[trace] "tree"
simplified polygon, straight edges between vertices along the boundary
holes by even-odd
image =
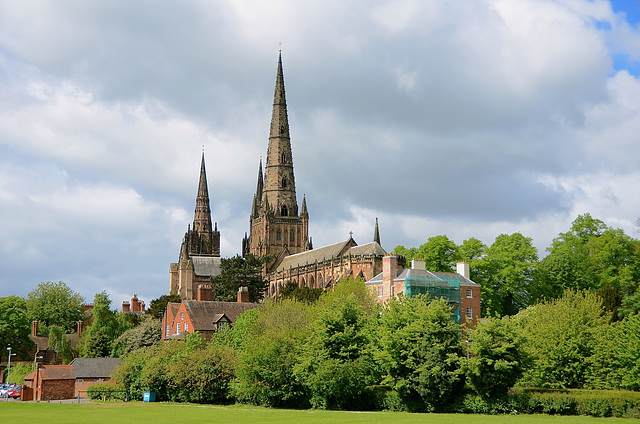
[[[127,354],[132,351],[157,344],[161,339],[162,334],[161,321],[154,319],[147,319],[142,324],[127,330],[113,341],[111,353],[113,357],[120,357]]]
[[[454,272],[457,262],[460,258],[457,245],[445,235],[437,235],[439,236],[430,237],[427,242],[423,244],[418,248],[415,256],[424,259],[426,263],[426,269],[435,272]]]
[[[607,361],[594,361],[594,355],[603,349],[601,343],[609,328],[610,317],[603,311],[601,298],[594,293],[587,291],[576,291],[568,290],[562,297],[532,306],[520,312],[514,319],[518,326],[521,336],[527,340],[525,346],[527,354],[532,360],[531,364],[525,371],[521,384],[530,387],[555,388],[590,388],[594,385],[589,383],[589,376],[608,374],[610,370],[602,372],[594,368],[596,362],[608,367]]]
[[[417,252],[417,248],[413,247],[408,249],[404,246],[402,245],[398,245],[393,249],[392,253],[395,255],[405,257],[405,258],[408,263],[413,259]]]
[[[462,245],[458,247],[460,258],[470,263],[472,263],[477,260],[481,259],[485,254],[487,247],[483,242],[476,238],[471,237],[467,240],[463,241]]]
[[[49,327],[49,348],[53,349],[57,358],[61,358],[63,364],[69,364],[73,360],[74,354],[72,349],[70,340],[66,339],[66,334],[63,328],[54,324]]]
[[[141,319],[134,314],[129,314],[125,313],[119,314],[115,311],[110,309],[111,301],[107,293],[104,291],[95,295],[94,300],[94,306],[91,312],[93,321],[80,336],[79,345],[80,355],[83,357],[105,357],[110,355],[112,342],[123,333],[127,330],[134,327]]]
[[[367,312],[364,305],[359,301],[355,293],[345,297],[328,295],[326,300],[316,303],[316,318],[312,325],[312,333],[313,337],[309,337],[302,362],[297,369],[298,378],[306,383],[311,394],[310,401],[313,407],[322,409],[359,410],[371,409],[376,401],[370,386],[380,383],[380,376],[374,362],[373,345],[374,341],[371,323],[372,318]]]
[[[148,316],[150,316],[155,319],[162,319],[168,303],[181,303],[182,299],[178,294],[170,294],[166,295],[163,295],[156,299],[151,299],[150,306],[145,313]]]
[[[461,394],[464,387],[464,373],[462,368],[463,350],[460,338],[460,326],[451,321],[451,309],[444,299],[429,301],[426,295],[412,297],[401,296],[391,299],[383,311],[381,319],[382,327],[382,363],[387,374],[386,380],[397,393],[409,411],[444,411]]]
[[[306,408],[310,406],[309,400],[310,396],[308,388],[295,372],[295,368],[299,366],[304,346],[310,334],[308,311],[308,305],[290,299],[283,299],[276,302],[268,302],[261,308],[252,310],[253,314],[243,314],[238,320],[232,331],[241,332],[236,364],[236,375],[233,392],[239,401],[261,406],[285,408]]]
[[[471,344],[469,348],[470,357],[466,362],[467,375],[476,392],[485,399],[492,400],[506,396],[508,391],[517,381],[521,377],[525,367],[526,357],[523,350],[523,340],[514,327],[509,317],[504,317],[500,319],[491,317],[486,319],[470,332]]]
[[[28,293],[26,301],[29,314],[29,319],[39,321],[39,328],[46,332],[49,325],[58,325],[66,332],[76,331],[78,321],[82,320],[82,310],[81,306],[85,301],[84,297],[70,289],[62,280],[56,283],[48,281],[39,284],[35,289]]]
[[[23,355],[32,347],[33,343],[29,337],[30,331],[30,324],[27,312],[27,306],[24,299],[16,296],[0,297],[0,352],[6,353],[9,346],[12,346],[12,353]]]
[[[262,278],[261,269],[268,257],[261,258],[247,253],[245,257],[237,256],[230,258],[221,258],[221,274],[211,278],[213,286],[212,295],[214,300],[231,302],[237,300],[237,293],[240,287],[248,287],[249,293],[249,300],[252,302],[258,302],[264,297],[264,293],[268,286],[268,282]]]
[[[532,245],[532,239],[519,233],[515,233],[510,235],[502,234],[497,237],[492,245],[487,249],[485,257],[478,264],[478,268],[475,275],[475,281],[482,285],[482,299],[483,315],[490,315],[488,311],[501,315],[513,315],[533,301],[530,294],[531,284],[533,280],[533,274],[538,261],[537,249]]]

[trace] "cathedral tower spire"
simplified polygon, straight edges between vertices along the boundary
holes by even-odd
[[[379,244],[381,244],[380,242],[380,238],[378,222],[378,218],[376,218],[375,225],[374,235],[374,239],[373,241]]]
[[[208,256],[220,256],[219,239],[219,233],[217,230],[217,222],[214,229],[211,217],[210,202],[207,182],[204,152],[202,154],[201,167],[192,230],[193,234],[189,234],[189,239],[192,240],[189,244],[189,254],[203,255]]]
[[[250,253],[257,256],[274,255],[272,260],[265,269],[275,265],[287,255],[303,252],[310,248],[308,233],[308,215],[306,207],[306,199],[303,199],[303,211],[299,213],[296,194],[293,160],[289,128],[281,53],[279,53],[276,80],[266,159],[264,165],[264,178],[262,171],[262,159],[259,168],[257,185],[250,218],[250,233],[243,241],[243,254]]]
[[[289,129],[286,100],[281,52],[279,56],[270,129],[269,143],[267,152],[262,200],[266,200],[273,209],[275,216],[298,216],[298,209],[296,197],[295,182]]]

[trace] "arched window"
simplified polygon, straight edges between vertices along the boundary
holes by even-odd
[[[276,241],[280,241],[282,237],[281,231],[279,228],[276,233]]]
[[[281,135],[284,134],[285,130],[285,128],[282,124],[280,127],[280,133]]]
[[[294,243],[295,241],[295,233],[292,229],[292,231],[290,231],[290,235],[289,239],[290,243]]]
[[[286,154],[283,152],[281,155],[281,163],[285,163],[287,162],[286,159]]]
[[[286,206],[287,205],[283,205],[281,208],[281,216],[288,216],[288,210]]]
[[[283,177],[281,183],[281,188],[284,189],[287,187],[287,181],[285,177]]]

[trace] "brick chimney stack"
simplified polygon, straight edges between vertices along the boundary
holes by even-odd
[[[134,293],[131,299],[131,311],[134,312],[139,312],[140,310],[140,303],[137,297],[137,294]]]
[[[249,298],[249,294],[248,287],[240,287],[238,292],[237,299],[239,303],[248,303],[250,302]]]
[[[197,300],[200,301],[212,301],[212,288],[210,285],[206,284],[202,284],[198,286],[197,296]]]
[[[393,255],[390,255],[383,257],[382,265],[383,269],[383,300],[388,299],[394,295],[392,288],[394,285],[394,279],[396,278],[398,269],[398,257]]]
[[[84,328],[83,323],[84,325],[83,321],[78,321],[77,324],[77,334],[80,335],[83,331]]]
[[[32,335],[34,336],[38,336],[38,326],[39,322],[37,321],[32,321]]]
[[[122,304],[122,312],[130,312],[131,310],[129,301],[123,301]]]

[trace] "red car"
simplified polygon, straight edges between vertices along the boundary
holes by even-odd
[[[20,398],[21,392],[21,387],[19,386],[16,387],[11,389],[7,391],[7,397],[16,399],[19,398]]]

